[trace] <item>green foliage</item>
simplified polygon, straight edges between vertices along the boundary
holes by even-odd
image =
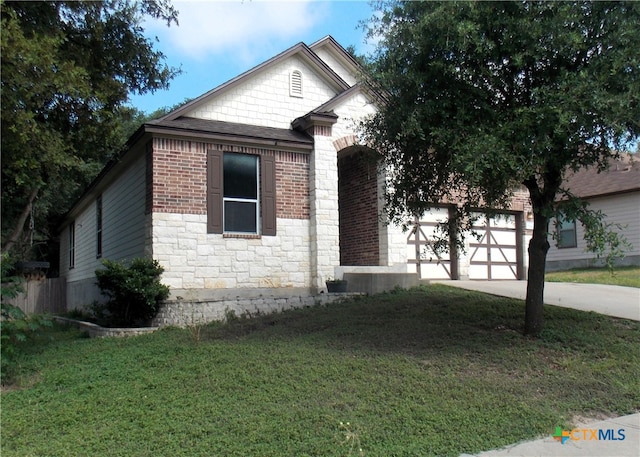
[[[0,379],[3,383],[11,378],[16,367],[15,361],[17,348],[19,344],[27,341],[28,337],[39,330],[44,326],[51,326],[51,321],[46,316],[36,315],[28,316],[18,307],[5,301],[14,298],[23,291],[20,277],[8,275],[14,266],[7,254],[3,254],[0,267],[1,273],[0,298],[0,354],[1,358]]]
[[[383,13],[369,31],[382,37],[372,68],[374,81],[386,91],[387,96],[378,113],[363,126],[375,150],[382,152],[391,168],[392,185],[389,189],[388,204],[391,214],[401,220],[446,198],[463,199],[467,207],[504,206],[511,191],[518,186],[525,185],[538,192],[548,205],[553,204],[563,172],[585,166],[606,166],[613,145],[620,146],[640,135],[640,118],[638,66],[640,52],[634,44],[640,37],[636,24],[640,18],[640,7],[637,3],[563,2],[382,2]],[[537,209],[549,211],[551,206]]]
[[[507,208],[513,190],[524,186],[529,192],[534,211],[533,239],[529,249],[530,256],[527,310],[541,309],[549,222],[556,213],[556,202],[562,194],[572,197],[561,188],[566,172],[587,167],[606,168],[611,157],[640,136],[640,27],[640,2],[424,2],[382,1],[368,32],[379,39],[379,47],[371,62],[372,79],[385,96],[378,112],[361,126],[370,147],[381,153],[388,176],[386,205],[390,218],[403,223],[441,201],[459,202],[459,219],[445,228],[459,232],[470,227],[469,213],[478,207]],[[603,219],[584,205],[578,213],[592,235],[589,246],[606,257],[606,253],[619,254],[623,248],[622,239],[601,223]]]
[[[169,287],[160,283],[160,276],[164,270],[157,260],[145,258],[134,258],[128,266],[123,263],[105,259],[101,262],[105,268],[96,270],[97,284],[103,294],[110,298],[106,305],[112,325],[119,325],[132,326],[145,324],[156,316],[161,302],[169,296]]]
[[[556,426],[568,427],[575,416],[620,415],[635,413],[640,403],[640,323],[551,306],[545,310],[548,326],[541,338],[523,338],[520,333],[523,313],[521,302],[442,286],[429,287],[361,298],[357,300],[263,316],[242,327],[235,322],[204,327],[199,346],[195,346],[187,329],[166,329],[149,335],[125,338],[80,339],[76,329],[71,335],[52,328],[53,339],[36,340],[23,359],[21,381],[30,388],[2,392],[2,456],[49,455],[71,456],[82,442],[82,455],[137,456],[445,456],[474,455],[523,440],[552,435]],[[33,424],[38,424],[38,434],[32,434]]]
[[[144,36],[142,25],[145,16],[176,22],[177,13],[166,0],[145,0],[138,2],[115,1],[1,2],[1,38],[2,80],[1,102],[2,196],[2,250],[20,247],[24,222],[21,218],[32,202],[36,240],[46,240],[58,219],[100,170],[108,159],[119,152],[131,131],[131,123],[140,118],[140,112],[125,105],[130,92],[142,93],[166,88],[177,71],[163,64],[164,56],[153,49],[153,41]]]

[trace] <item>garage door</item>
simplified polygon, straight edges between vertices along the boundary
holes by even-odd
[[[481,214],[475,214],[479,218],[473,227],[478,237],[470,236],[469,263],[469,279],[482,279],[486,280],[499,279],[520,279],[522,271],[522,254],[519,218],[514,214],[501,214],[491,217]]]
[[[457,257],[455,252],[440,252],[435,248],[436,236],[441,234],[437,232],[438,224],[447,220],[450,216],[452,209],[445,207],[434,208],[414,222],[413,226],[409,233],[407,240],[407,257],[409,265],[412,266],[420,279],[457,279],[458,275],[457,268]]]

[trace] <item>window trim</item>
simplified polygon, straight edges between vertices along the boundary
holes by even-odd
[[[225,197],[224,192],[224,184],[223,187],[223,233],[231,235],[255,235],[260,234],[261,225],[260,221],[261,217],[260,204],[261,197],[260,174],[260,156],[251,155],[251,157],[255,157],[256,193],[256,198]],[[256,224],[255,231],[250,232],[246,232],[227,230],[225,226],[226,216],[226,202],[250,203],[255,204],[255,216]],[[224,155],[231,155],[229,154],[239,155],[238,153],[226,152],[223,155],[223,164],[224,162]],[[224,175],[224,169],[223,171],[223,177]]]
[[[228,236],[248,236],[252,237],[275,236],[277,232],[276,199],[276,173],[275,154],[258,154],[259,190],[259,225],[260,229],[257,234],[241,233],[227,233]],[[207,192],[206,196],[207,216],[207,233],[214,234],[224,234],[223,207],[224,203],[223,188],[224,175],[223,170],[223,157],[225,150],[209,149],[207,153]]]

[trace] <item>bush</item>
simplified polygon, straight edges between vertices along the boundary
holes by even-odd
[[[112,325],[134,326],[145,325],[156,316],[162,301],[169,297],[169,287],[160,283],[160,276],[164,270],[156,260],[145,258],[135,258],[130,263],[128,267],[123,263],[113,261],[106,259],[101,262],[105,268],[96,270],[97,284],[104,295],[108,296],[109,300],[106,305]]]
[[[11,378],[16,365],[16,350],[19,344],[27,340],[29,336],[44,326],[51,326],[52,322],[48,317],[40,315],[27,316],[19,307],[6,302],[7,299],[13,298],[23,291],[20,278],[16,276],[10,276],[9,272],[13,269],[13,264],[7,254],[3,254],[0,269],[0,341],[0,377],[3,383]]]

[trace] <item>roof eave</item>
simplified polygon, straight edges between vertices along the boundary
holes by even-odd
[[[311,151],[314,145],[312,139],[308,142],[304,141],[297,141],[264,137],[258,137],[243,135],[231,134],[216,132],[210,132],[194,129],[186,129],[182,127],[176,127],[161,125],[145,124],[145,132],[152,134],[160,134],[173,135],[183,137],[194,138],[218,141],[240,143],[254,145],[273,147],[282,147],[305,151]]]

